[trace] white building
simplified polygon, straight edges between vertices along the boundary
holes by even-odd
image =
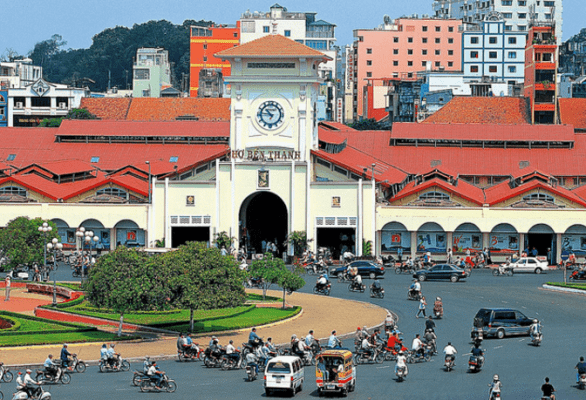
[[[477,24],[466,24],[462,36],[462,69],[465,81],[470,82],[478,82],[486,80],[505,82],[510,85],[524,82],[524,72],[526,37],[526,33],[517,31],[506,30],[506,22],[499,12],[491,12],[486,15],[485,20]]]
[[[241,15],[240,23],[241,31],[241,45],[270,34],[279,34],[323,53],[331,59],[319,66],[320,76],[325,79],[336,79],[336,50],[334,46],[336,41],[335,34],[335,25],[323,20],[316,20],[316,12],[290,12],[284,7],[277,3],[270,7],[270,12],[247,11]],[[332,98],[328,99],[327,109],[331,115],[331,119],[336,119],[335,108],[337,94],[333,93]]]
[[[133,97],[161,97],[161,91],[166,88],[171,86],[171,72],[168,51],[161,48],[141,48],[137,50],[137,58],[133,68]]]
[[[489,13],[495,11],[501,13],[505,19],[505,31],[528,31],[532,21],[537,23],[544,22],[549,23],[555,21],[557,43],[560,45],[562,36],[562,15],[563,9],[562,0],[433,0],[433,9],[436,17],[443,18],[452,18],[461,19],[466,23],[478,23],[484,20]]]
[[[38,79],[42,78],[42,67],[33,65],[31,59],[27,58],[25,59],[15,60],[11,62],[0,62],[0,89],[23,88],[34,83]]]
[[[65,116],[72,108],[79,108],[81,102],[81,98],[85,96],[87,90],[83,89],[68,87],[67,85],[57,84],[47,82],[42,79],[38,79],[32,84],[25,87],[8,89],[8,127],[32,127],[37,126],[44,118],[56,118]]]

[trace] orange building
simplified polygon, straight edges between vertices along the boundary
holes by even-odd
[[[531,112],[531,122],[535,124],[553,124],[557,123],[557,91],[556,84],[557,80],[558,58],[558,48],[555,36],[555,28],[552,24],[547,26],[534,26],[529,30],[525,55],[525,73],[524,96],[529,99]]]
[[[231,69],[229,62],[224,62],[213,55],[217,53],[240,44],[240,25],[239,20],[235,26],[222,25],[202,26],[191,26],[190,41],[190,97],[197,97],[198,93],[200,72],[203,68],[220,69],[223,76],[229,76]]]

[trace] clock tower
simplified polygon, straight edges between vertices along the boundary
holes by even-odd
[[[279,35],[268,35],[254,41],[217,53],[216,56],[229,61],[231,65],[231,76],[225,78],[231,84],[231,127],[230,144],[232,157],[238,160],[261,160],[284,161],[292,159],[307,162],[310,158],[310,150],[318,147],[316,110],[319,87],[323,80],[318,76],[318,65],[331,59],[320,52]]]

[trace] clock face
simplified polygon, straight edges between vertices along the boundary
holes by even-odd
[[[266,101],[261,104],[258,109],[257,116],[257,120],[260,125],[264,128],[269,130],[273,130],[279,127],[283,124],[284,120],[284,110],[282,106],[277,102],[273,101]]]

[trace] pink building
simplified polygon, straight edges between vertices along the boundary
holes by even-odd
[[[384,108],[387,90],[384,86],[376,87],[383,82],[380,78],[400,78],[415,79],[418,71],[432,70],[449,71],[457,71],[461,69],[461,20],[449,19],[419,19],[403,18],[392,20],[386,18],[385,23],[374,29],[366,30],[355,30],[353,78],[354,90],[353,97],[354,109],[353,114],[355,120],[362,118],[375,118],[381,115]],[[368,79],[375,84],[368,95],[367,89]],[[363,99],[371,97],[372,103],[369,107]],[[371,115],[368,113],[374,109],[378,111]]]

